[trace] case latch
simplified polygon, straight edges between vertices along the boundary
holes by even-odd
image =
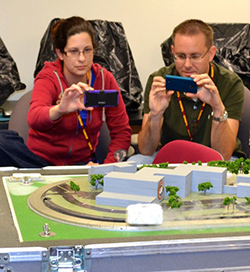
[[[62,247],[51,247],[49,248],[50,252],[50,263],[51,271],[59,271],[57,272],[63,271],[67,271],[84,272],[84,264],[83,257],[84,251],[83,246],[64,246]]]

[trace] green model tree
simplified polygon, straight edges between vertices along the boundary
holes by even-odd
[[[166,192],[167,192],[169,197],[168,200],[167,204],[166,205],[171,208],[173,209],[174,208],[180,208],[183,203],[181,200],[181,198],[176,194],[179,190],[179,188],[175,186],[166,186]]]
[[[166,186],[166,191],[170,197],[171,196],[176,195],[176,194],[179,190],[179,188],[175,186]]]
[[[245,205],[246,203],[246,205],[250,205],[250,197],[245,197],[246,201]]]
[[[236,204],[237,206],[237,197],[235,196],[231,197],[233,198],[227,197],[225,197],[223,201],[223,205],[227,206],[227,210],[229,210],[229,207],[232,203],[233,207],[233,211],[235,207]]]
[[[97,189],[97,188],[99,184],[103,186],[104,182],[103,180],[104,176],[105,175],[99,174],[93,174],[95,175],[91,175],[90,184]]]
[[[165,163],[153,164],[144,164],[138,169],[141,169],[145,167],[158,168],[163,168],[167,169],[169,165],[169,163],[167,162],[163,162]]]
[[[198,184],[198,191],[203,191],[204,193],[205,196],[207,194],[205,193],[209,190],[211,189],[209,188],[213,188],[213,184],[212,186],[211,182],[206,182]]]
[[[76,193],[78,191],[80,191],[80,186],[76,184],[72,181],[70,183],[70,189]]]
[[[171,195],[171,197],[170,195],[167,203],[167,206],[173,208],[171,209],[176,208],[180,208],[183,203],[181,200],[181,198],[177,195]]]
[[[231,198],[229,197],[225,197],[223,201],[223,205],[226,206],[227,206],[227,212],[229,209],[229,207],[232,202]]]
[[[237,204],[237,197],[235,196],[233,196],[231,202],[232,200],[233,207],[233,211],[234,209]]]
[[[208,162],[207,165],[209,166],[226,167],[229,172],[236,174],[240,173],[249,174],[250,166],[250,159],[245,159],[241,157],[242,158],[239,158],[234,161],[220,161],[222,160]]]

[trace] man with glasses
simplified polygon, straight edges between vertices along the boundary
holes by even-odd
[[[225,160],[229,160],[233,154],[240,152],[240,143],[237,139],[237,135],[242,111],[244,96],[244,87],[240,78],[234,73],[212,62],[217,49],[213,45],[213,32],[210,26],[199,20],[192,19],[183,22],[175,28],[172,35],[173,43],[171,47],[175,62],[168,67],[164,67],[150,75],[146,86],[144,98],[144,114],[142,128],[138,136],[138,145],[140,153],[147,156],[137,155],[141,157],[137,159],[142,163],[152,163],[156,150],[170,141],[178,139],[189,140],[211,147],[221,153]],[[196,94],[186,93],[166,89],[165,75],[173,75],[192,78],[196,82],[199,91]]]

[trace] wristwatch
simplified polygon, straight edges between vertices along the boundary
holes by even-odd
[[[214,113],[212,111],[211,115],[214,121],[221,122],[223,122],[227,120],[228,118],[228,114],[226,110],[225,110],[222,116],[220,117],[216,117],[212,114]]]

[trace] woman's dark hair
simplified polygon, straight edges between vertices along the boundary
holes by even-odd
[[[56,22],[54,26],[52,28],[52,37],[54,49],[58,49],[62,52],[64,52],[64,49],[70,36],[84,32],[88,33],[90,35],[94,49],[96,48],[95,36],[94,31],[91,24],[87,21],[80,17],[75,16],[66,19],[62,19]]]

